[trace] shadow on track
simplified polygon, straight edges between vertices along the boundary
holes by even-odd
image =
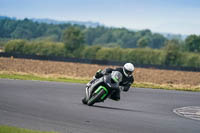
[[[136,110],[123,108],[112,107],[102,106],[97,105],[93,105],[93,107],[101,108],[105,109],[114,110],[126,111],[133,112],[144,112],[142,111]]]

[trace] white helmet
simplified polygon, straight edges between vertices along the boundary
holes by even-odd
[[[126,63],[123,67],[123,71],[126,77],[128,77],[132,76],[132,74],[134,70],[134,65],[131,63]]]

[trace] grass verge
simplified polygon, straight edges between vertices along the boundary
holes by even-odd
[[[2,73],[1,75],[0,73],[0,78],[11,79],[26,80],[31,80],[46,81],[51,81],[60,82],[64,82],[79,83],[85,83],[89,82],[89,80],[81,79],[70,78],[60,77],[48,77],[38,76],[30,74],[12,74]]]
[[[0,78],[11,79],[28,80],[32,80],[47,81],[64,82],[78,83],[82,83],[84,84],[88,82],[90,81],[87,79],[70,78],[62,77],[56,77],[58,76],[52,77],[54,76],[49,77],[37,75],[27,74],[5,73],[0,73]],[[168,90],[176,90],[187,91],[200,92],[200,86],[193,86],[181,85],[165,84],[163,85],[151,83],[141,83],[135,82],[132,86],[132,87],[143,88],[163,89]]]
[[[180,85],[167,84],[159,85],[161,84],[147,83],[136,83],[138,82],[134,83],[133,87],[142,88],[148,88],[157,89],[172,90],[185,91],[200,92],[200,86],[196,86]]]
[[[45,132],[47,131],[43,132],[45,131],[40,131],[27,129],[14,127],[2,125],[0,125],[0,133],[57,133],[55,132]]]

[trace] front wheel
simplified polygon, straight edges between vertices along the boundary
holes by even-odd
[[[83,105],[84,104],[87,104],[87,101],[85,96],[82,100]]]
[[[103,88],[102,91],[101,89],[99,93],[93,93],[92,97],[89,99],[87,105],[90,106],[91,106],[95,103],[101,101],[99,100],[103,100],[103,99],[106,94],[105,90]]]

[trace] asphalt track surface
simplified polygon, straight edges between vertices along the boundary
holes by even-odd
[[[0,125],[8,125],[44,131],[56,131],[62,133],[200,133],[200,121],[190,119],[182,117],[173,113],[173,109],[186,106],[200,106],[200,93],[175,91],[160,90],[136,88],[131,88],[129,93],[121,93],[121,100],[117,102],[109,99],[102,103],[96,104],[92,107],[81,104],[81,99],[85,93],[84,84],[66,83],[50,82],[30,81],[16,80],[0,79]]]

